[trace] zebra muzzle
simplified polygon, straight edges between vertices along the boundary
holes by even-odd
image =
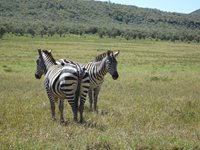
[[[38,79],[39,79],[41,78],[42,77],[37,74],[35,74],[35,78]]]
[[[115,80],[118,79],[119,76],[117,71],[115,71],[113,75],[112,74],[112,78]]]

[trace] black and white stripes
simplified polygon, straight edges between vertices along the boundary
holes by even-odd
[[[39,56],[36,62],[37,64],[37,70],[35,74],[36,79],[40,79],[43,74],[45,75],[44,84],[48,97],[50,101],[52,116],[53,119],[55,119],[55,100],[58,99],[60,100],[59,108],[61,113],[60,119],[62,123],[64,121],[63,114],[63,99],[67,99],[72,108],[74,116],[74,120],[76,121],[77,120],[78,112],[78,104],[79,102],[80,122],[83,122],[83,113],[84,105],[89,88],[90,83],[89,76],[88,72],[81,66],[79,64],[71,63],[67,63],[64,65],[57,65],[50,51],[44,50],[38,50]],[[78,100],[80,97],[80,103]]]
[[[90,83],[89,96],[90,106],[90,110],[93,110],[93,99],[94,101],[94,109],[96,112],[97,108],[97,105],[98,97],[101,86],[104,81],[104,76],[108,73],[109,73],[115,81],[118,77],[117,64],[116,56],[117,57],[119,53],[119,51],[114,53],[113,51],[108,51],[104,53],[103,53],[96,57],[95,61],[87,63],[88,64],[80,64],[83,67],[88,71],[89,75]],[[58,64],[66,64],[70,63],[79,64],[79,63],[74,62],[70,60],[62,59],[59,60],[55,62]]]

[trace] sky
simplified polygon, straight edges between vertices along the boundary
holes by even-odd
[[[123,4],[128,5],[134,5],[139,7],[148,8],[155,8],[164,11],[171,12],[186,13],[190,13],[198,9],[200,9],[200,0],[97,0],[100,1],[109,1],[113,3]]]

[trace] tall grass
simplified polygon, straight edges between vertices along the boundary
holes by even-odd
[[[149,149],[200,149],[200,98],[200,83],[200,46],[197,44],[158,42],[148,40],[140,41],[137,40],[129,41],[118,39],[102,39],[92,36],[66,36],[65,38],[53,37],[37,38],[25,37],[16,37],[8,34],[3,40],[0,40],[0,106],[0,149],[136,149],[140,150]],[[34,77],[36,66],[35,62],[37,55],[37,48],[52,49],[55,59],[66,58],[84,63],[93,60],[95,56],[109,49],[114,50],[120,50],[121,52],[118,58],[118,71],[120,76],[118,80],[113,81],[109,74],[107,75],[100,94],[98,106],[99,108],[98,114],[88,110],[89,103],[86,100],[86,107],[84,112],[85,124],[77,124],[73,122],[71,109],[66,101],[65,106],[65,115],[66,125],[60,125],[59,121],[53,122],[51,119],[49,102],[44,89],[42,80],[36,80]],[[59,119],[59,112],[57,107],[57,116]]]

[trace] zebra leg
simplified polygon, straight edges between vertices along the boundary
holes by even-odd
[[[56,120],[55,113],[55,100],[51,92],[47,90],[47,94],[50,102],[52,117],[52,120],[55,121]]]
[[[71,100],[68,101],[72,109],[74,118],[74,121],[77,122],[78,121],[77,117],[78,119],[78,102],[76,105],[75,99]]]
[[[44,83],[44,85],[46,89],[47,95],[49,99],[50,103],[52,116],[52,120],[55,121],[56,120],[55,113],[55,99],[52,93],[49,88],[48,84],[48,80],[45,80]]]
[[[84,119],[83,116],[84,106],[86,98],[87,97],[81,97],[79,109],[80,115],[80,123],[83,123]]]
[[[98,96],[100,91],[100,86],[94,89],[94,111],[98,112],[97,107]]]
[[[75,100],[74,104],[75,102],[74,107],[74,111],[75,109],[74,114],[74,121],[77,122],[78,120],[78,99],[80,98],[75,99]]]
[[[62,99],[59,100],[59,104],[60,116],[60,123],[64,123],[63,111],[64,107],[64,100]]]
[[[91,89],[89,89],[88,93],[90,106],[90,111],[94,110],[93,109],[92,107],[93,103],[93,90]]]

